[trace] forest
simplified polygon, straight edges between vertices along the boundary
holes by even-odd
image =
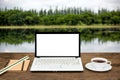
[[[57,8],[54,10],[51,9],[47,10],[42,9],[38,11],[32,9],[30,10],[24,10],[20,8],[9,9],[5,8],[6,9],[0,9],[0,26],[15,26],[32,25],[91,25],[95,24],[110,25],[120,25],[120,9],[110,11],[106,9],[101,9],[96,12],[93,11],[88,9],[74,8],[57,9]]]

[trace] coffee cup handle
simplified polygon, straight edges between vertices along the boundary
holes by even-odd
[[[111,61],[107,61],[107,64],[112,64],[112,62]]]

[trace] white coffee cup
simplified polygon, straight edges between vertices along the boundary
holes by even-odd
[[[109,61],[105,58],[92,58],[91,61],[93,67],[97,69],[102,69],[102,68],[107,66],[109,63],[111,66],[111,61]]]

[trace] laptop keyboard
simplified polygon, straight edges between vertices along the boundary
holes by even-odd
[[[61,67],[72,66],[79,65],[80,63],[79,59],[75,58],[66,58],[68,59],[64,58],[54,58],[56,59],[52,58],[54,59],[49,58],[51,59],[46,58],[48,59],[40,58],[42,59],[37,58],[35,62],[35,66],[38,67],[49,67],[47,66],[52,67],[58,67],[63,66]]]

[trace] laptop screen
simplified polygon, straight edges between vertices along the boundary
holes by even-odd
[[[36,37],[35,46],[36,46],[35,51],[36,49],[35,54],[35,56],[38,57],[57,57],[55,56],[60,57],[76,57],[80,56],[79,53],[80,55],[79,51],[80,53],[80,48],[79,44],[80,46],[79,39],[79,33],[71,33],[67,32],[69,33],[36,33]]]

